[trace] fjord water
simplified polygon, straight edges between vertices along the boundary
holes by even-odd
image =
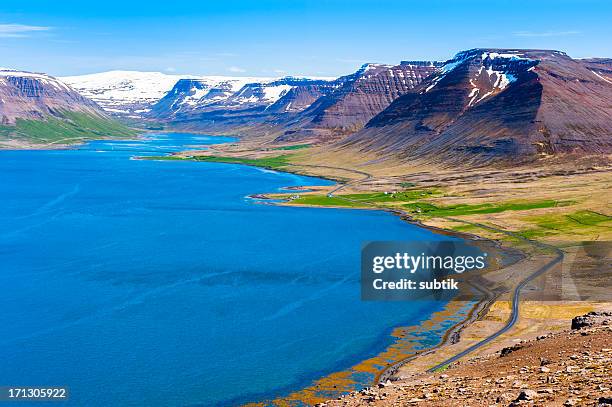
[[[189,134],[157,134],[138,141],[95,141],[68,151],[0,151],[0,386],[69,386],[71,405],[130,406],[223,405],[278,395],[305,385],[327,373],[340,370],[382,350],[390,341],[389,332],[394,326],[418,323],[440,308],[441,304],[360,302],[359,259],[361,243],[370,240],[440,239],[435,234],[408,224],[385,212],[356,210],[280,207],[261,204],[248,198],[247,194],[276,191],[285,186],[330,184],[328,181],[230,164],[175,161],[132,160],[132,156],[157,155],[198,145],[226,142],[230,139]]]

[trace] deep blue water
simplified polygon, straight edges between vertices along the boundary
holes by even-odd
[[[329,181],[229,164],[134,160],[131,156],[181,150],[190,145],[224,142],[228,139],[185,134],[160,134],[143,141],[95,141],[77,149],[58,151],[0,151],[0,385],[69,386],[72,406],[166,406],[230,404],[274,395],[309,384],[313,379],[348,366],[385,348],[393,326],[416,323],[438,309],[442,304],[361,302],[359,296],[359,260],[361,243],[368,240],[439,239],[435,234],[406,223],[388,213],[355,210],[279,207],[254,203],[247,194],[276,191],[285,186],[325,184]]]

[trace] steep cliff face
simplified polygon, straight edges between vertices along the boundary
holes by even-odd
[[[396,100],[367,124],[363,130],[347,138],[341,145],[409,157],[433,157],[450,161],[480,163],[498,159],[520,161],[553,154],[570,153],[599,153],[612,151],[612,85],[579,62],[558,51],[490,49],[475,49],[459,53],[417,88]]]
[[[4,125],[10,125],[15,124],[17,118],[28,119],[41,119],[49,115],[53,115],[62,110],[78,111],[95,114],[101,114],[100,108],[92,101],[82,96],[63,82],[45,74],[35,73],[13,70],[0,70],[0,122]]]
[[[327,78],[299,78],[289,77],[271,80],[259,80],[245,83],[236,90],[237,83],[226,83],[223,87],[199,80],[180,80],[173,89],[152,108],[149,117],[168,121],[179,127],[213,131],[244,129],[253,133],[278,135],[277,141],[312,139],[319,140],[333,139],[361,129],[366,122],[389,105],[393,100],[414,88],[437,69],[439,63],[424,61],[406,61],[399,65],[366,64],[353,74],[331,80]]]
[[[298,113],[303,111],[312,105],[316,101],[323,96],[327,95],[337,87],[337,83],[334,81],[311,81],[302,83],[298,86],[294,86],[290,89],[280,98],[273,104],[269,106],[266,110],[271,113]]]
[[[325,93],[326,89],[330,89],[334,84],[326,80],[320,80],[305,78],[286,77],[281,79],[266,83],[259,82],[246,85],[225,102],[223,106],[242,108],[263,107],[267,110],[271,109],[277,112],[290,112],[300,111],[309,106],[314,99],[308,95]]]
[[[45,74],[11,70],[0,70],[0,146],[15,140],[26,140],[32,143],[72,142],[77,139],[96,138],[108,136],[126,136],[135,134],[133,131],[109,118],[96,103],[84,97],[62,81]]]
[[[437,63],[422,61],[407,61],[399,65],[366,64],[353,74],[338,78],[327,92],[321,96],[306,109],[292,122],[287,125],[288,129],[278,140],[300,139],[311,137],[327,139],[344,135],[361,129],[367,121],[386,108],[393,100],[406,93],[422,82],[427,77],[436,71]]]

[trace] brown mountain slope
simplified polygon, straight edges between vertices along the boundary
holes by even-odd
[[[612,58],[592,58],[588,59],[583,59],[579,61],[588,69],[608,82],[612,83]]]
[[[405,94],[418,85],[436,70],[437,63],[425,61],[406,61],[399,65],[366,64],[353,74],[338,78],[336,82],[336,87],[330,92],[319,98],[293,120],[286,124],[284,133],[276,141],[291,141],[309,139],[333,139],[356,131],[362,128],[370,119],[383,110],[395,99]]]
[[[0,72],[0,148],[14,148],[27,147],[40,144],[51,145],[61,145],[74,143],[93,138],[133,136],[136,132],[112,119],[94,102],[84,97],[63,82],[51,76],[45,74],[3,69]]]
[[[61,110],[77,111],[95,114],[103,114],[101,109],[92,101],[82,96],[64,83],[50,76],[43,74],[10,70],[0,70],[0,118],[3,125],[15,124],[16,119],[41,119],[48,115],[52,115]]]
[[[558,51],[474,49],[460,53],[446,63],[439,72],[411,92],[397,99],[386,109],[370,121],[363,130],[347,138],[339,146],[409,157],[433,157],[451,162],[485,163],[493,160],[524,161],[553,154],[574,153],[606,153],[612,151],[612,84],[586,67],[584,63],[577,61]]]
[[[332,81],[286,78],[265,84],[254,83],[246,85],[237,92],[220,102],[207,104],[194,103],[187,109],[172,110],[172,106],[184,106],[182,99],[193,91],[179,91],[188,81],[179,81],[173,90],[152,108],[151,117],[171,122],[174,127],[203,131],[244,133],[251,136],[260,135],[276,138],[276,142],[297,141],[326,141],[336,139],[361,129],[370,119],[383,110],[396,98],[410,91],[436,70],[439,63],[424,61],[406,61],[398,65],[365,64],[356,72]],[[261,103],[262,88],[272,86],[287,86],[274,103]]]

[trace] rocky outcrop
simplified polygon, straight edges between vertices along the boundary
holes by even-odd
[[[490,406],[494,405],[513,406],[535,405],[568,406],[602,406],[612,400],[612,392],[609,381],[612,352],[610,345],[612,328],[601,323],[594,324],[579,330],[557,332],[539,336],[536,340],[521,341],[521,346],[499,357],[499,353],[474,357],[450,365],[444,372],[432,373],[416,373],[407,377],[397,377],[373,387],[344,394],[333,394],[337,398],[318,405],[329,407],[349,407],[366,405],[379,407],[394,406]]]
[[[571,330],[579,329],[591,327],[598,325],[612,325],[612,312],[603,311],[599,312],[594,311],[584,315],[578,316],[573,318],[571,324]]]
[[[579,60],[585,67],[605,81],[612,83],[612,58],[591,58],[589,59],[585,59]]]
[[[485,163],[498,160],[516,162],[565,153],[603,153],[612,151],[612,84],[588,69],[582,62],[573,60],[562,52],[537,50],[476,49],[458,53],[418,87],[395,100],[390,106],[368,122],[363,130],[347,138],[340,146],[395,155],[399,157],[444,160],[450,163]]]

